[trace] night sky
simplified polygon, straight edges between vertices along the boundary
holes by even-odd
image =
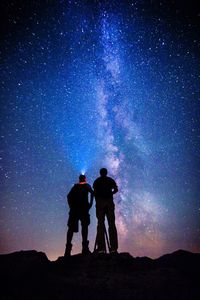
[[[20,250],[33,249],[45,252],[51,260],[64,254],[66,238],[68,211],[66,196],[81,172],[86,173],[88,183],[92,184],[98,175],[100,167],[107,167],[110,176],[115,179],[119,187],[119,193],[115,196],[116,210],[116,221],[119,237],[119,251],[129,252],[134,256],[145,256],[156,257],[181,248],[200,253],[200,132],[199,127],[200,105],[200,12],[198,1],[159,1],[155,0],[115,1],[63,1],[1,1],[1,58],[0,81],[1,88],[0,177],[0,253],[6,253]],[[91,224],[89,228],[90,247],[93,251],[96,232],[95,205],[91,210]],[[73,254],[81,250],[81,233],[74,235]]]

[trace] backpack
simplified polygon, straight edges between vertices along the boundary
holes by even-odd
[[[70,191],[67,196],[67,198],[68,204],[70,208],[75,208],[77,205],[77,186],[76,188],[77,184],[75,184]]]

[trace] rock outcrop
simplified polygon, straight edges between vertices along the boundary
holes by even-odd
[[[85,299],[89,300],[112,299],[120,300],[139,299],[186,299],[190,300],[195,299],[200,299],[200,254],[196,254],[181,250],[171,253],[154,260],[147,257],[139,257],[135,258],[127,253],[122,253],[113,255],[107,254],[93,254],[85,256],[80,254],[65,258],[60,256],[56,261],[50,262],[44,253],[35,251],[22,251],[4,255],[0,255],[1,281],[2,286],[1,293],[1,299],[11,300],[53,299],[57,300],[72,299]]]

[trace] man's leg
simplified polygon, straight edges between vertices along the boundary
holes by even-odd
[[[88,233],[88,227],[90,223],[90,217],[89,213],[87,213],[83,215],[81,219],[82,231],[82,253],[85,254],[89,254],[90,252],[89,248]]]
[[[88,234],[88,225],[84,224],[82,224],[82,242],[85,243],[87,242]]]
[[[87,238],[88,238],[88,225],[84,225],[86,224],[82,225],[82,254],[89,254],[91,253],[89,249],[89,242]]]
[[[68,224],[67,238],[66,243],[65,256],[69,256],[71,253],[72,245],[71,241],[72,243],[73,234],[74,232],[78,232],[78,217],[70,211],[69,216],[68,222],[67,226]]]
[[[72,242],[73,235],[73,231],[69,226],[67,234],[67,239],[65,252],[64,256],[69,256],[71,254],[72,246],[71,242]]]
[[[67,237],[67,244],[71,244],[73,236],[73,230],[70,228],[68,228]]]
[[[98,222],[97,227],[97,248],[99,252],[101,251],[105,251],[105,236],[104,232],[105,224],[104,225],[105,218],[104,205],[101,203],[96,203],[96,214]]]
[[[112,202],[108,202],[106,209],[106,214],[108,222],[109,230],[109,235],[111,248],[111,252],[116,252],[118,248],[118,240],[117,231],[115,223],[115,216],[114,209],[115,207],[113,201]]]

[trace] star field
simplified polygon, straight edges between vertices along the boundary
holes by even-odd
[[[146,256],[155,257],[180,248],[192,251],[200,251],[200,192],[199,184],[200,166],[200,132],[199,128],[200,96],[199,90],[200,86],[200,47],[199,6],[195,0],[185,5],[179,1],[59,1],[45,1],[8,1],[2,5],[1,31],[1,60],[0,81],[1,85],[0,182],[0,252],[4,253],[25,249],[33,249],[44,251],[51,260],[63,254],[66,236],[68,212],[66,196],[70,188],[78,179],[79,173],[84,172],[91,186],[101,167],[107,167],[110,176],[115,179],[119,187],[119,193],[115,195],[116,211],[116,223],[119,236],[119,251],[129,252],[135,256]],[[89,228],[89,237],[92,250],[96,234],[95,205],[91,210],[91,224]],[[81,237],[79,232],[74,239],[73,253],[80,251]]]

